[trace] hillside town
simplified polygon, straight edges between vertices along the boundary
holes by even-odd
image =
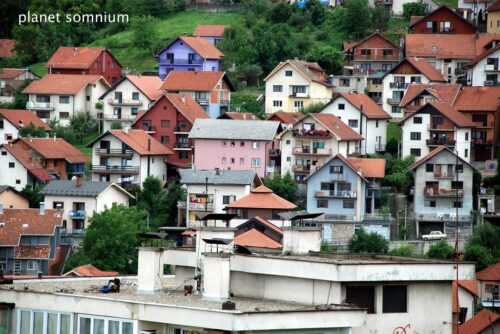
[[[249,63],[245,74],[233,51],[240,36],[250,57],[252,44],[238,34],[239,24],[206,24],[216,22],[215,3],[198,0],[185,4],[191,10],[205,8],[208,20],[196,22],[195,28],[156,46],[152,70],[140,71],[127,65],[110,44],[61,42],[41,64],[8,68],[24,57],[21,39],[0,38],[0,334],[222,334],[233,333],[386,334],[500,334],[500,0],[459,1],[453,5],[432,0],[340,1],[302,0],[268,4],[275,20],[288,20],[275,13],[302,13],[305,20],[315,20],[316,15],[348,15],[355,1],[366,3],[374,18],[378,9],[388,21],[407,19],[402,33],[394,36],[376,28],[344,39],[341,46],[319,59],[278,53],[258,55],[264,59],[258,70]],[[245,23],[264,24],[246,13]]]

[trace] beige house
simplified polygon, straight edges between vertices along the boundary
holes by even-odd
[[[265,113],[272,113],[280,111],[293,112],[299,111],[304,108],[313,103],[327,103],[332,96],[332,84],[328,82],[326,72],[316,63],[311,63],[299,60],[288,60],[278,64],[264,80],[266,82],[265,99]]]
[[[492,4],[487,10],[487,33],[490,34],[500,34],[500,0],[498,0]]]
[[[21,209],[25,209],[29,208],[29,201],[16,190],[12,187],[4,185],[0,185],[0,206],[7,208]]]

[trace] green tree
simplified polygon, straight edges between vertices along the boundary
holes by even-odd
[[[263,179],[264,185],[272,190],[277,195],[293,203],[296,199],[297,186],[289,172],[282,176],[278,173],[273,174],[272,178],[267,178]]]
[[[447,243],[446,241],[442,240],[441,241],[434,243],[430,246],[428,251],[426,254],[427,257],[437,259],[452,259],[454,254],[454,248]]]
[[[415,161],[415,157],[409,156],[403,159],[395,158],[394,160],[391,155],[386,155],[386,176],[383,182],[385,185],[395,187],[397,191],[402,192],[408,192],[413,185],[413,176],[412,172],[409,168]]]
[[[131,21],[132,39],[132,43],[134,46],[152,51],[157,40],[157,35],[155,27],[157,19],[151,16],[143,16],[139,17],[133,17]]]
[[[166,215],[165,220],[165,224],[168,226],[175,226],[177,219],[178,212],[177,205],[179,201],[186,201],[187,197],[186,190],[179,185],[181,184],[174,183],[170,183],[167,189],[165,200]]]
[[[116,130],[122,129],[123,127],[122,122],[118,121],[113,121],[111,125],[111,129]]]
[[[46,132],[44,127],[42,126],[35,126],[31,121],[29,124],[24,126],[19,132],[19,136],[23,137],[27,137],[29,136],[33,137],[40,138],[46,137]]]
[[[146,211],[133,207],[129,208],[123,205],[115,205],[102,212],[94,214],[90,220],[89,225],[85,232],[81,246],[67,263],[65,270],[69,270],[77,266],[90,263],[103,270],[116,271],[125,274],[133,274],[137,272],[137,249],[140,245],[140,240],[136,234],[145,230],[145,223]]]
[[[374,30],[377,30],[382,33],[383,32],[387,30],[389,26],[389,21],[391,17],[390,12],[383,6],[385,5],[377,5],[371,10],[371,14],[372,26]]]
[[[368,233],[362,228],[357,231],[355,235],[349,240],[348,246],[350,253],[380,253],[384,254],[388,252],[388,241],[384,237],[377,233],[373,232]]]
[[[73,114],[70,118],[70,127],[74,134],[79,140],[80,143],[82,143],[85,136],[91,133],[97,132],[98,124],[96,117],[95,119],[90,112],[86,111],[87,112],[80,112]]]
[[[325,105],[325,103],[321,102],[314,102],[301,109],[301,112],[305,114],[316,113],[320,112],[324,107]]]
[[[415,251],[415,247],[413,245],[409,244],[405,245],[403,245],[397,248],[395,248],[389,251],[390,256],[391,255],[398,256],[404,256],[408,257],[413,256]]]
[[[26,185],[20,192],[24,197],[28,199],[30,208],[38,208],[40,207],[40,203],[44,201],[44,196],[40,194],[41,190],[43,189],[44,185],[38,185],[34,188],[30,185]]]
[[[293,7],[286,3],[279,3],[275,5],[274,5],[271,10],[269,14],[269,18],[271,22],[276,23],[285,23],[293,13]]]
[[[476,271],[479,271],[495,263],[496,262],[492,255],[488,249],[488,248],[481,245],[475,244],[470,244],[470,243],[466,245],[464,252],[464,260],[468,261],[475,262],[476,267]]]
[[[342,19],[342,23],[341,27],[343,31],[349,34],[356,39],[363,37],[370,28],[371,24],[370,17],[370,12],[367,0],[346,0],[344,4]]]
[[[403,15],[406,20],[410,20],[412,16],[425,16],[427,13],[427,9],[426,4],[418,2],[415,2],[411,3],[407,3],[403,4]]]
[[[231,110],[239,112],[247,112],[252,113],[262,119],[264,119],[265,115],[262,104],[261,102],[257,101],[257,97],[255,95],[248,93],[235,93],[231,95]]]
[[[343,65],[343,53],[337,49],[331,46],[327,45],[318,45],[313,47],[306,56],[307,61],[317,62],[328,74],[335,74],[339,73],[342,69]]]
[[[321,4],[319,0],[308,0],[306,3],[305,9],[310,15],[311,21],[314,26],[317,26],[321,24],[326,14],[326,10],[324,6]]]
[[[466,245],[464,253],[464,260],[476,262],[476,270],[480,270],[496,262],[500,261],[500,228],[489,223],[485,223],[476,227],[474,232],[471,238]]]
[[[164,193],[163,188],[162,180],[155,176],[148,176],[144,181],[142,185],[142,189],[137,195],[137,206],[142,209],[146,210],[150,215],[155,216],[162,212],[165,209],[164,204],[165,191]]]

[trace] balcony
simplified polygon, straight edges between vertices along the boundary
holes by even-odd
[[[309,93],[305,92],[292,92],[290,95],[290,97],[301,98],[309,98]]]
[[[295,137],[305,137],[313,139],[314,138],[331,138],[331,136],[329,132],[324,130],[309,130],[297,129],[293,129],[291,134]]]
[[[401,98],[397,97],[399,98],[387,98],[387,100],[386,100],[389,105],[399,105],[401,101]]]
[[[220,106],[221,105],[227,106],[230,105],[230,100],[225,99],[221,99],[219,102]]]
[[[200,105],[207,105],[209,104],[209,100],[205,98],[195,98],[195,101]]]
[[[357,192],[355,191],[341,190],[333,191],[325,191],[321,190],[323,191],[316,191],[315,193],[315,197],[318,198],[356,198],[357,196]]]
[[[35,110],[49,110],[47,111],[53,110],[55,109],[54,104],[55,103],[49,102],[38,102],[28,101],[26,105],[26,109]]]
[[[500,86],[500,81],[492,80],[486,80],[488,81],[484,81],[484,86]]]
[[[166,60],[161,60],[159,61],[159,65],[199,65],[203,64],[203,59],[168,59]]]
[[[316,156],[330,156],[333,154],[332,153],[331,149],[323,149],[315,148],[311,149],[307,147],[295,147],[293,153],[293,155],[297,155]]]
[[[129,149],[121,149],[101,148],[96,148],[95,150],[95,154],[100,156],[113,157],[125,157],[132,158],[134,151]]]
[[[115,120],[122,121],[132,121],[136,119],[136,117],[135,115],[127,116],[117,115],[111,114],[113,115],[106,114],[102,114],[102,119],[106,120],[115,121]]]
[[[186,127],[182,127],[176,126],[174,129],[174,134],[189,134],[190,130],[189,131]]]
[[[70,209],[69,214],[72,219],[85,219],[86,215],[86,212],[83,210],[71,210]]]
[[[454,72],[456,76],[458,76],[465,75],[467,71],[466,69],[462,68],[455,68],[455,71]]]
[[[272,157],[279,157],[281,154],[281,150],[279,149],[273,149],[269,150],[269,156]]]
[[[361,149],[358,147],[357,147],[346,155],[351,156],[359,156],[363,155],[361,153]]]
[[[182,142],[176,142],[174,146],[174,150],[192,150],[192,145],[188,143]]]
[[[407,216],[412,218],[417,219],[420,221],[456,221],[457,217],[455,213],[447,213],[425,214],[416,214],[412,213]],[[458,217],[460,222],[465,222],[470,220],[470,215],[459,215]]]
[[[426,188],[428,189],[424,189],[424,195],[425,197],[436,198],[450,198],[463,197],[464,193],[465,192],[461,189],[458,190],[454,189],[444,189]]]
[[[293,165],[292,167],[292,171],[295,173],[309,173],[311,169],[310,165]]]
[[[91,170],[92,172],[100,174],[112,174],[131,175],[138,174],[139,172],[139,167],[137,166],[124,166],[116,165],[112,166],[100,165],[92,165]]]
[[[431,139],[427,139],[426,142],[427,146],[455,146],[456,141],[454,140],[447,140]]]
[[[67,163],[66,168],[67,175],[68,174],[84,174],[85,172],[85,164],[82,163],[78,164],[79,163],[71,164]]]
[[[214,211],[215,209],[215,207],[214,203],[189,203],[189,207],[188,208],[189,210],[200,211]]]
[[[390,83],[390,88],[395,89],[407,89],[410,84],[411,83],[399,82],[394,82]]]
[[[493,64],[486,64],[484,68],[484,71],[500,71],[500,69],[498,65],[497,63],[497,65]]]
[[[453,179],[456,175],[455,173],[451,172],[434,172],[434,177],[440,179]]]
[[[386,145],[384,144],[375,144],[375,151],[378,152],[384,152],[386,149]]]
[[[127,99],[108,99],[108,104],[118,106],[141,106],[143,103],[143,101],[141,100]]]

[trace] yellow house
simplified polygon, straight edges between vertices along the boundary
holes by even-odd
[[[291,112],[296,112],[301,110],[311,104],[319,102],[326,103],[332,98],[332,86],[327,80],[326,72],[316,63],[312,63],[299,60],[288,60],[278,64],[264,80],[266,82],[265,101],[265,109],[266,113],[272,113],[280,111]]]
[[[487,33],[492,34],[500,34],[500,0],[498,0],[492,4],[487,10]]]
[[[0,185],[0,205],[2,209],[5,208],[24,209],[29,208],[29,201],[17,191],[13,187],[2,185]]]

